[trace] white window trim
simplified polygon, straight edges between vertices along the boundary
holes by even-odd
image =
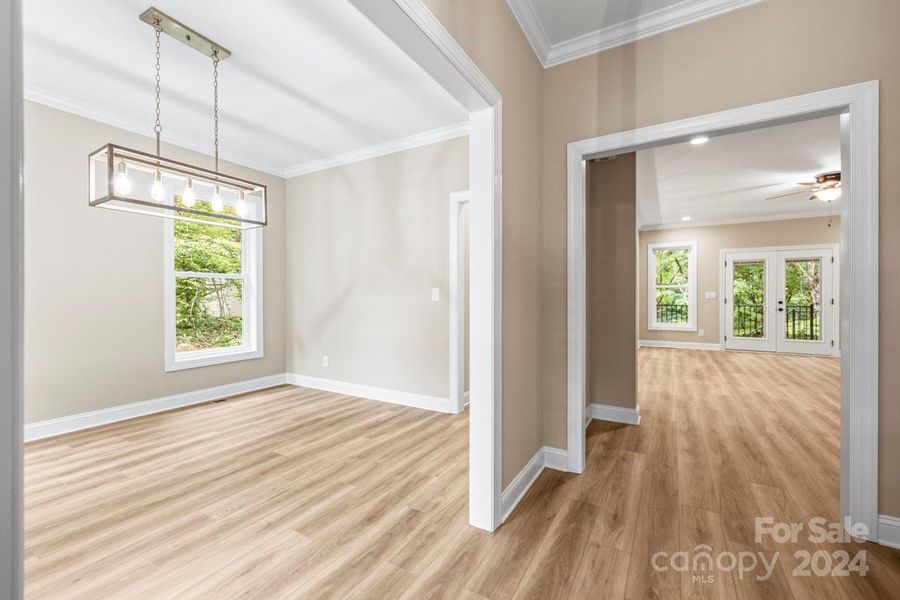
[[[242,271],[244,275],[242,311],[243,329],[243,344],[238,347],[176,353],[175,313],[174,221],[166,218],[164,229],[164,343],[165,371],[169,372],[260,358],[264,355],[263,336],[263,308],[262,229],[256,228],[242,231]],[[235,278],[225,274],[222,278]],[[195,274],[206,277],[210,274]]]
[[[647,257],[647,298],[648,330],[697,331],[696,309],[697,305],[697,241],[685,241],[683,242],[671,242],[648,244]],[[688,323],[684,325],[658,323],[656,308],[656,272],[655,251],[660,250],[682,249],[683,248],[689,249],[688,276]]]

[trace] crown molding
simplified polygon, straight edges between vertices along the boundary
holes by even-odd
[[[533,5],[531,0],[507,0],[507,4],[514,17],[523,31],[527,40],[541,63],[546,69],[547,65],[547,60],[552,48],[549,38]]]
[[[806,211],[797,211],[789,213],[717,219],[701,220],[687,222],[667,223],[639,226],[639,232],[680,229],[753,223],[810,219],[827,219],[828,214],[822,214],[821,209],[811,209]],[[834,215],[835,218],[840,218],[840,208],[834,207],[837,209]]]
[[[151,138],[155,135],[152,127],[125,116],[98,107],[76,102],[29,86],[24,89],[24,96],[26,100],[121,129]],[[259,163],[224,151],[221,156],[222,160],[271,175],[279,177],[284,177],[283,170],[273,165]],[[164,142],[168,144],[210,156],[209,147],[194,143],[184,138],[166,135]]]
[[[655,35],[759,3],[764,0],[685,0],[679,3],[606,28],[600,29],[560,43],[551,44],[540,22],[531,0],[507,0],[508,5],[545,69]]]
[[[407,150],[469,135],[469,125],[467,121],[450,126],[428,131],[398,139],[298,165],[285,170],[283,176],[289,178],[304,175]]]
[[[469,122],[461,123],[417,134],[306,163],[285,169],[274,165],[264,164],[227,153],[222,153],[222,159],[231,163],[285,179],[423,146],[469,135]],[[152,127],[108,110],[72,101],[31,87],[25,89],[24,96],[26,100],[144,136],[153,137]],[[169,144],[209,156],[208,149],[184,139],[167,135],[164,141]]]

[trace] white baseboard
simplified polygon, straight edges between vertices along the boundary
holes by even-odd
[[[900,518],[884,515],[879,515],[878,522],[878,542],[882,545],[893,548],[900,549]]]
[[[287,374],[287,382],[294,385],[352,396],[445,413],[455,414],[456,410],[449,398],[425,395],[327,379],[297,374]]]
[[[502,493],[501,500],[502,523],[506,521],[509,516],[546,467],[556,470],[566,471],[568,461],[566,451],[557,448],[543,447],[529,461]]]
[[[590,404],[589,411],[591,419],[603,420],[632,425],[638,425],[640,422],[640,411],[639,406],[634,408],[625,408],[616,406],[599,404]]]
[[[639,340],[639,347],[655,347],[662,348],[685,349],[718,351],[722,349],[721,344],[715,343],[685,342],[655,340]]]
[[[87,412],[55,419],[26,424],[24,430],[24,441],[28,442],[121,421],[175,409],[284,384],[287,382],[284,373],[261,378],[228,384],[110,408]]]

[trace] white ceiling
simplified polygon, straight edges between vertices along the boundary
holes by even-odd
[[[469,113],[346,0],[274,0],[252,3],[235,0],[153,0],[154,6],[231,50],[233,55],[220,63],[221,156],[225,159],[280,175],[299,173],[336,156],[366,157],[363,148],[389,149],[396,140],[413,145],[464,134]],[[138,19],[152,0],[83,0],[76,2],[29,0],[24,3],[26,97],[125,128],[152,135],[154,112],[154,38],[152,28]],[[162,120],[164,141],[212,153],[212,60],[170,37],[162,36]]]
[[[565,0],[506,0],[540,61],[546,68],[706,19],[762,1],[758,0]]]
[[[697,146],[681,143],[637,152],[637,182],[638,224],[643,229],[704,224],[768,220],[828,215],[828,205],[818,200],[809,200],[810,194],[803,194],[768,202],[767,197],[804,189],[795,182],[811,181],[817,173],[840,170],[840,117],[833,116],[711,138],[706,144]],[[840,200],[833,202],[834,215],[839,213]],[[692,218],[688,224],[682,221],[684,215]]]

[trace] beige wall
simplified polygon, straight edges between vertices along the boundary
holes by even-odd
[[[164,368],[163,220],[88,206],[87,154],[108,142],[152,150],[152,139],[27,101],[25,109],[25,377],[25,421],[31,423],[284,372],[284,183],[283,179],[226,163],[223,171],[268,185],[269,226],[264,231],[264,358],[169,373]],[[164,144],[163,153],[170,158],[210,165],[212,158]]]
[[[543,236],[543,380],[545,444],[565,447],[566,303],[566,144],[575,140],[874,79],[881,81],[880,124],[881,218],[880,338],[880,470],[879,511],[900,516],[900,437],[891,434],[900,427],[900,370],[884,367],[900,363],[900,318],[890,311],[891,299],[900,295],[900,272],[890,257],[900,254],[900,237],[891,234],[900,220],[900,208],[890,174],[900,172],[900,70],[896,67],[900,49],[900,3],[895,0],[772,0],[546,70],[543,79],[544,185]],[[811,42],[810,31],[831,30],[836,35]]]
[[[587,362],[588,366],[586,402],[631,408],[637,405],[637,347],[636,324],[637,290],[635,265],[637,246],[636,217],[636,165],[634,152],[617,156],[614,160],[589,161],[587,171],[586,235],[587,249]]]
[[[542,69],[504,0],[424,0],[426,4],[503,96],[502,169],[503,343],[503,415],[502,479],[504,488],[544,444],[541,385],[542,370],[541,291],[541,267],[542,109]]]
[[[456,139],[289,179],[286,216],[287,370],[292,373],[446,398],[449,390],[449,194],[468,189],[468,137]],[[431,288],[440,288],[440,302],[431,301]],[[329,367],[323,367],[322,356],[329,356]]]
[[[827,217],[815,218],[648,231],[640,232],[639,282],[640,286],[639,302],[640,339],[702,343],[720,343],[720,338],[720,250],[770,246],[802,245],[840,242],[840,221],[836,217],[829,229]],[[698,297],[697,302],[698,330],[703,329],[705,334],[702,338],[697,331],[672,331],[648,330],[648,292],[648,267],[647,248],[649,243],[693,241],[697,242]],[[705,292],[716,291],[716,299],[705,299]]]

